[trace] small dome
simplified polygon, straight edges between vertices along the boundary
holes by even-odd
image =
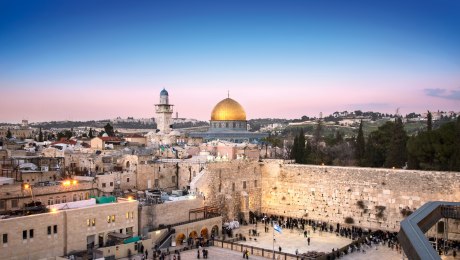
[[[230,98],[226,98],[218,103],[214,108],[211,115],[211,121],[246,121],[246,114],[242,106],[236,101]]]
[[[109,134],[105,133],[101,136],[104,137],[108,137],[108,135]]]
[[[169,96],[168,92],[163,88],[164,89],[160,92],[160,96]]]

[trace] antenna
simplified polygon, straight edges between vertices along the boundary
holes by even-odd
[[[228,99],[229,97],[229,89],[228,91]]]

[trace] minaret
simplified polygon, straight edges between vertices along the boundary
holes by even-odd
[[[159,104],[155,104],[155,108],[157,117],[156,116],[157,129],[161,132],[167,134],[171,131],[172,126],[173,122],[172,119],[173,107],[174,106],[169,104],[169,96],[168,92],[164,89],[160,92],[160,102]]]

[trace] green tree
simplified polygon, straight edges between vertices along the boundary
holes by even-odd
[[[104,126],[105,134],[106,132],[108,136],[114,136],[115,134],[113,127],[110,123],[108,123]]]
[[[385,162],[392,134],[393,134],[394,122],[389,121],[384,124],[374,131],[369,134],[367,142],[365,146],[365,165],[371,167],[383,167]]]
[[[298,146],[297,151],[297,155],[295,159],[297,163],[301,164],[305,163],[306,159],[305,146],[305,137],[303,129],[301,129],[298,136],[298,140],[297,144]]]
[[[359,167],[360,166],[364,166],[365,146],[365,141],[363,131],[363,124],[362,120],[361,120],[356,141],[355,148],[355,159]]]
[[[93,137],[93,132],[92,128],[90,128],[88,136],[91,140],[94,136]]]
[[[428,131],[432,131],[433,124],[432,123],[432,115],[430,111],[428,111],[427,116],[427,129]]]
[[[385,167],[395,167],[399,168],[404,166],[407,159],[406,146],[408,137],[404,129],[404,126],[400,117],[397,117],[394,125],[391,138],[388,146],[388,150],[387,155],[385,159]]]
[[[43,142],[44,141],[43,138],[44,140],[43,136],[42,129],[41,127],[39,130],[39,135],[38,140],[39,142]]]
[[[12,134],[9,128],[8,128],[6,136],[6,138],[10,139],[11,137],[12,139]]]

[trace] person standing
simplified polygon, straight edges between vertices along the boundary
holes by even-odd
[[[308,246],[310,245],[310,237],[307,238]]]

